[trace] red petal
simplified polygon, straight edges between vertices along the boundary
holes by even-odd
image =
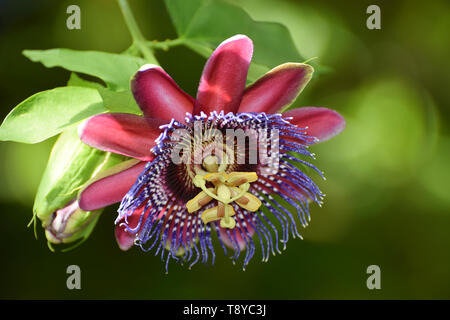
[[[247,37],[243,35],[236,35],[222,42],[212,54],[208,60],[203,71],[198,90],[196,103],[194,109],[194,114],[198,114],[202,111],[208,114],[213,111],[236,112],[241,101],[243,92],[245,88],[246,80],[249,66],[253,52],[253,45],[251,40]]]
[[[307,128],[306,131],[309,135],[318,138],[321,142],[329,139],[342,132],[345,127],[345,120],[340,114],[333,110],[319,107],[304,107],[301,108],[290,110],[283,114],[283,118],[290,117],[294,118],[288,122],[296,125],[300,128]]]
[[[127,231],[126,232],[126,227],[121,225],[122,221],[116,225],[115,230],[115,234],[116,240],[121,250],[126,251],[130,249],[133,245],[136,237],[136,233],[133,234]],[[139,209],[138,209],[131,215],[127,219],[129,228],[134,228],[138,226],[144,205]]]
[[[135,160],[130,160],[119,164],[106,170],[89,182],[88,182],[86,187],[82,190],[79,196],[79,205],[83,210],[88,211],[96,210],[120,201],[129,190],[137,179],[139,175],[143,170],[146,164],[146,162]]]
[[[183,123],[187,111],[192,114],[194,102],[194,99],[182,90],[179,87],[175,82],[161,67],[154,65],[143,65],[133,78],[131,84],[131,89],[137,103],[144,113],[146,117],[165,120],[168,122],[173,118]]]
[[[101,114],[90,118],[83,123],[79,128],[79,135],[81,140],[87,144],[95,148],[124,155],[146,161],[152,160],[152,155],[150,150],[155,144],[155,139],[159,137],[160,131],[159,126],[166,122],[162,120],[150,119],[135,115],[127,114],[111,113],[113,114]]]
[[[239,108],[238,112],[254,112],[277,113],[285,106],[293,102],[293,101],[303,89],[312,77],[313,68],[307,64],[295,63],[286,63],[275,68],[270,71],[245,90],[243,98]]]
[[[115,228],[115,237],[120,249],[124,251],[128,250],[133,246],[136,236],[129,233],[125,231],[125,227],[124,226],[116,225]]]

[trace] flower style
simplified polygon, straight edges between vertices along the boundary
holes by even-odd
[[[244,269],[257,250],[252,235],[258,235],[263,261],[267,261],[270,253],[280,252],[279,243],[286,247],[290,232],[293,237],[299,236],[296,223],[306,226],[309,220],[309,202],[321,203],[323,196],[318,187],[300,168],[305,165],[322,174],[316,167],[300,158],[304,156],[314,157],[306,148],[311,144],[331,138],[344,129],[345,121],[337,112],[326,108],[306,107],[278,113],[294,100],[310,80],[313,70],[310,65],[299,63],[286,63],[275,68],[246,88],[246,78],[253,51],[252,41],[244,35],[236,35],[221,43],[208,60],[202,74],[196,100],[184,92],[160,66],[144,65],[132,79],[131,90],[144,116],[108,113],[91,117],[79,127],[80,140],[93,147],[134,158],[106,171],[89,184],[80,194],[78,202],[81,209],[91,211],[121,201],[116,222],[116,238],[121,249],[126,250],[136,243],[145,251],[155,249],[168,266],[169,259],[194,264],[201,259],[206,264],[208,256],[215,257],[212,235],[213,229],[226,254],[226,246],[234,249],[233,262],[246,247]],[[238,147],[232,139],[230,145],[219,139],[213,139],[212,131],[224,133],[228,130],[241,130],[250,139],[257,132],[265,131],[257,142]],[[253,149],[265,149],[270,161],[265,161],[260,155],[252,162],[249,155]],[[174,161],[174,154],[181,154],[183,162]],[[277,224],[281,224],[282,234],[278,233]]]

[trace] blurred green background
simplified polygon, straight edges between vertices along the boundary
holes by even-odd
[[[448,34],[450,27],[450,4],[447,0],[424,1],[345,1],[233,0],[257,20],[281,22],[287,26],[300,53],[307,58],[318,56],[320,63],[329,67],[332,71],[315,77],[296,102],[294,106],[317,105],[337,109],[347,120],[347,129],[335,139],[312,148],[318,155],[317,165],[326,172],[327,180],[318,182],[327,195],[324,208],[312,206],[312,224],[301,232],[305,240],[291,240],[286,251],[262,264],[259,251],[244,273],[217,248],[216,266],[198,264],[191,270],[172,263],[167,276],[159,257],[141,252],[137,247],[125,253],[118,249],[113,233],[116,205],[105,211],[92,235],[82,246],[68,253],[53,253],[48,250],[42,228],[38,228],[38,241],[26,226],[32,215],[33,198],[54,139],[35,145],[28,145],[6,142],[0,143],[0,209],[2,221],[0,279],[0,299],[87,298],[178,299],[335,299],[450,298],[450,134],[447,125],[450,115],[450,68]],[[130,45],[130,37],[115,1],[108,0],[60,1],[41,0],[25,1],[0,1],[0,111],[2,120],[14,106],[35,92],[65,85],[70,73],[60,68],[47,69],[26,59],[20,52],[24,49],[43,49],[62,47],[83,50],[100,50],[120,53]],[[181,46],[167,52],[158,51],[156,55],[164,69],[189,93],[194,96],[205,59]],[[163,2],[130,0],[130,4],[147,39],[162,40],[176,36]],[[66,267],[72,264],[80,265],[82,274],[82,291],[66,289]],[[65,25],[66,9],[71,3],[81,6],[81,30],[68,30]],[[381,6],[382,30],[368,30],[366,9],[371,3]],[[368,290],[366,268],[373,263],[381,267],[381,290]]]

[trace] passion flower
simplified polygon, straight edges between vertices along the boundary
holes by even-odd
[[[256,252],[254,233],[258,235],[263,261],[267,261],[270,253],[280,252],[279,244],[286,246],[290,232],[293,237],[299,236],[297,224],[306,226],[309,220],[309,202],[321,203],[323,195],[316,185],[303,170],[306,166],[322,174],[317,168],[302,158],[314,156],[307,149],[311,144],[331,138],[343,130],[346,121],[336,112],[327,108],[308,107],[278,113],[294,100],[311,78],[314,69],[307,64],[287,63],[276,67],[250,86],[245,88],[248,69],[253,51],[252,41],[244,35],[237,35],[221,43],[208,60],[202,74],[196,100],[181,90],[162,68],[152,65],[144,65],[132,79],[131,88],[137,103],[143,112],[143,116],[127,114],[102,114],[90,118],[80,126],[79,135],[82,141],[93,147],[134,158],[123,169],[92,182],[79,195],[79,205],[82,210],[92,211],[121,200],[116,221],[116,238],[121,248],[125,250],[136,244],[146,251],[154,249],[168,265],[170,258],[193,265],[201,259],[205,264],[210,256],[214,263],[215,254],[212,235],[215,230],[219,242],[226,252],[226,247],[234,248],[233,262],[245,248],[244,268]]]

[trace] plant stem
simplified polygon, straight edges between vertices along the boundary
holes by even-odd
[[[132,12],[130,8],[127,0],[117,0],[127,26],[130,33],[132,37],[133,43],[138,49],[141,53],[143,57],[151,63],[157,63],[157,61],[151,50],[146,45],[147,41],[142,34],[137,24]]]
[[[151,41],[147,41],[147,45],[151,47],[151,48],[158,49],[167,50],[171,47],[172,47],[184,44],[184,39],[180,38],[176,38],[178,39],[168,39],[164,41],[157,41],[155,40]]]

